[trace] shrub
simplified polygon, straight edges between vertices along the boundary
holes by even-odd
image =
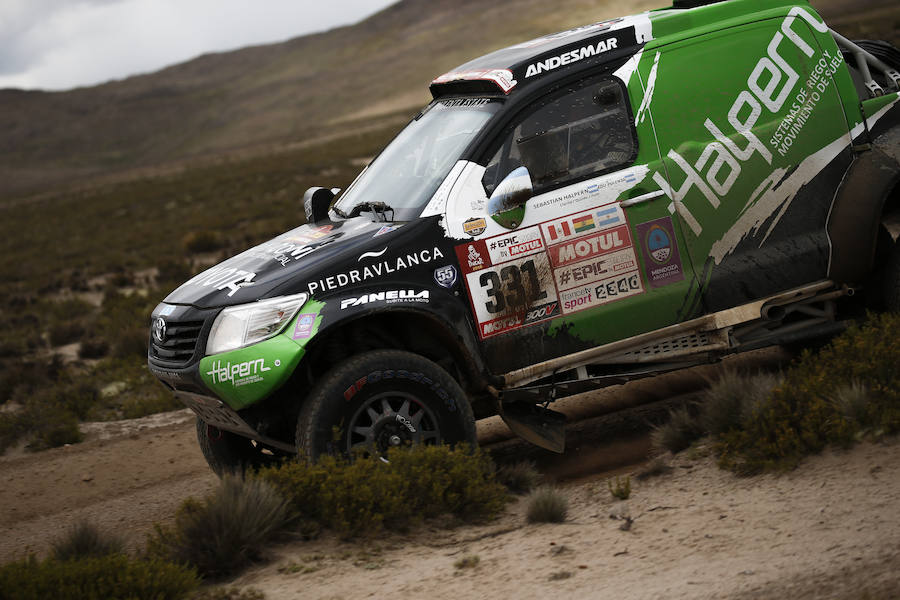
[[[654,457],[635,473],[635,478],[639,480],[645,480],[654,477],[670,473],[673,469],[665,456],[659,455]]]
[[[778,382],[778,377],[770,373],[762,373],[754,375],[741,374],[733,370],[726,369],[719,378],[701,395],[700,426],[704,432],[715,436],[723,434],[732,429],[740,428],[747,419],[751,418]]]
[[[627,500],[630,496],[631,490],[630,477],[627,475],[623,481],[617,475],[613,486],[612,479],[607,480],[608,488],[612,496],[620,500]]]
[[[193,273],[188,263],[184,261],[168,259],[158,263],[157,282],[158,286],[168,289],[176,285],[179,285],[190,278]]]
[[[500,512],[508,499],[507,492],[494,478],[494,467],[487,454],[479,450],[472,451],[466,444],[453,449],[442,446],[421,446],[389,453],[391,466],[405,482],[404,489],[407,502],[414,502],[416,513],[426,517],[431,517],[446,513],[471,521],[487,519]]]
[[[261,591],[251,588],[247,588],[243,589],[234,587],[215,587],[202,590],[191,596],[189,600],[264,600],[265,596]]]
[[[89,557],[100,557],[115,554],[122,554],[124,547],[124,541],[119,537],[113,534],[101,532],[97,526],[85,520],[77,522],[72,526],[59,538],[52,543],[52,556],[59,561],[74,560]]]
[[[564,495],[557,490],[551,487],[544,486],[536,489],[529,495],[526,516],[528,523],[539,523],[546,522],[559,523],[564,522],[567,516],[568,508],[568,501]]]
[[[132,389],[128,394],[123,396],[116,409],[122,419],[134,419],[153,414],[183,409],[184,405],[168,390],[156,382],[148,382],[147,388],[138,390]]]
[[[480,562],[480,557],[477,555],[467,555],[457,559],[454,563],[454,567],[459,570],[471,568],[475,568]]]
[[[865,412],[873,428],[888,434],[900,431],[900,371],[896,368],[900,360],[900,316],[886,313],[872,317],[864,326],[851,328],[836,338],[816,355],[805,353],[763,403],[757,407],[743,429],[730,431],[720,436],[716,446],[721,466],[743,474],[751,474],[766,470],[780,470],[794,467],[803,455],[820,451],[828,444],[849,444],[857,434],[859,425],[840,408],[839,402],[832,399],[840,388],[862,382],[868,387],[870,402]]]
[[[702,436],[703,431],[699,424],[697,419],[685,405],[669,412],[669,421],[655,427],[651,433],[651,445],[658,454],[667,451],[677,453],[689,447],[694,441]]]
[[[527,493],[534,489],[540,483],[542,476],[537,470],[533,462],[525,461],[509,465],[504,465],[498,468],[496,472],[496,479],[501,483],[506,486],[509,491],[516,494],[522,494]]]
[[[426,518],[448,513],[467,520],[491,518],[501,510],[507,498],[506,490],[494,479],[492,463],[480,449],[473,452],[461,447],[453,449],[443,446],[418,446],[410,449],[391,450],[388,464],[375,457],[359,458],[353,462],[327,455],[315,463],[296,461],[260,471],[260,476],[287,497],[302,520],[314,522],[331,529],[346,537],[380,531],[385,524],[402,525],[420,518]]]
[[[149,341],[149,331],[146,327],[136,326],[131,326],[118,333],[114,340],[111,353],[113,357],[120,358],[141,358],[146,359]]]
[[[186,567],[158,560],[137,560],[119,554],[65,561],[50,559],[39,562],[33,557],[0,566],[0,596],[5,600],[75,600],[121,598],[154,600],[183,598],[196,589],[199,583],[195,573]]]
[[[39,450],[79,442],[83,439],[78,427],[78,412],[85,409],[93,400],[95,392],[88,384],[74,386],[67,380],[51,384],[47,387],[33,391],[17,390],[12,399],[22,406],[18,410],[0,413],[0,451],[4,451],[18,440],[24,438],[30,438],[28,448],[32,450]]]
[[[221,481],[218,488],[201,502],[191,498],[184,502],[177,512],[174,527],[167,528],[157,525],[148,542],[148,555],[195,566],[203,576],[218,576],[230,574],[264,555],[266,545],[287,527],[291,519],[287,503],[271,485],[259,479],[244,479],[234,476],[226,476]]]
[[[866,429],[875,425],[876,417],[873,413],[871,395],[867,387],[859,382],[841,385],[834,393],[832,399],[840,414],[860,429]]]
[[[53,346],[62,346],[76,341],[84,335],[85,331],[83,324],[78,322],[66,321],[57,323],[50,327],[48,334],[50,342]]]
[[[80,345],[78,353],[79,358],[86,359],[97,359],[102,358],[108,354],[109,350],[109,345],[105,340],[94,337],[83,340]]]
[[[14,395],[28,393],[57,381],[65,375],[65,369],[60,355],[53,354],[49,359],[17,360],[3,361],[0,373],[0,404],[11,399]]]
[[[219,249],[225,245],[225,241],[222,235],[217,232],[204,230],[206,231],[196,231],[187,233],[182,239],[182,243],[186,251],[193,253],[209,252]]]

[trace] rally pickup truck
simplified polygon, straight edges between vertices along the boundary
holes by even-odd
[[[152,313],[149,369],[197,414],[198,443],[212,468],[220,473],[295,455],[367,453],[382,456],[393,446],[475,442],[475,419],[499,413],[515,433],[545,448],[561,452],[565,439],[564,418],[549,405],[563,396],[720,359],[727,354],[833,334],[863,307],[900,308],[900,101],[900,53],[884,41],[849,41],[835,31],[803,0],[676,1],[672,7],[587,25],[498,50],[433,79],[429,103],[345,190],[312,187],[303,198],[307,223],[210,268],[175,289]]]

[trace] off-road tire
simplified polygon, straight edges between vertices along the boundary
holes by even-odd
[[[900,50],[887,41],[879,40],[854,40],[854,43],[894,69],[900,68]]]
[[[445,370],[431,361],[410,352],[395,350],[378,350],[354,356],[329,371],[312,390],[300,412],[296,434],[298,451],[313,461],[323,454],[350,455],[358,450],[383,456],[388,448],[422,443],[441,444],[476,443],[475,423],[471,407],[461,387]]]
[[[256,444],[249,439],[231,432],[219,429],[197,418],[196,423],[196,432],[201,452],[212,470],[220,477],[229,474],[243,474],[244,472],[279,462],[283,457],[266,451],[263,447]]]

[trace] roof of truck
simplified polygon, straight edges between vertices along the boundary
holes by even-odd
[[[470,61],[436,78],[429,87],[434,98],[453,94],[478,92],[510,94],[539,79],[543,75],[563,69],[580,69],[618,60],[633,55],[651,41],[663,43],[690,36],[712,28],[719,28],[762,17],[770,11],[800,5],[808,7],[808,0],[676,0],[673,7],[594,23],[538,38],[498,50]]]

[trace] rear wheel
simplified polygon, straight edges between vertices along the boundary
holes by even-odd
[[[882,279],[880,283],[882,305],[884,309],[895,313],[900,312],[900,238],[892,246],[883,270]]]
[[[351,455],[359,452],[383,457],[390,448],[423,444],[476,443],[475,426],[471,407],[458,383],[438,365],[416,354],[394,350],[380,350],[354,356],[325,375],[307,398],[298,420],[296,441],[299,451],[314,460],[323,454]]]
[[[894,69],[900,68],[900,50],[887,41],[879,40],[855,40],[854,43]]]
[[[208,424],[198,418],[196,422],[196,431],[201,452],[212,470],[220,477],[229,474],[239,474],[249,470],[253,470],[279,462],[281,457],[255,442],[247,438]]]

